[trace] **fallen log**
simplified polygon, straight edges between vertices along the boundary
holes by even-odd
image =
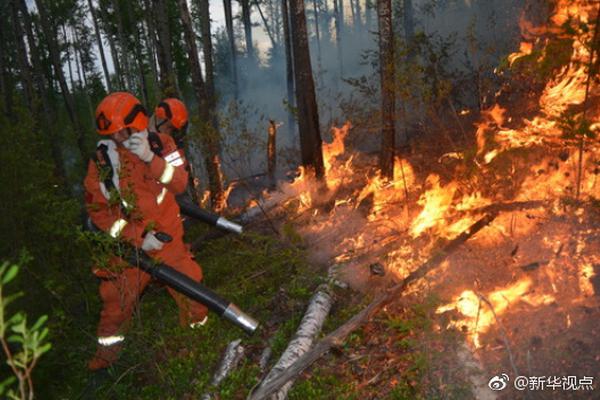
[[[317,335],[318,335],[329,312],[332,304],[332,298],[328,284],[322,284],[310,300],[308,308],[301,321],[298,329],[294,337],[290,342],[277,362],[262,382],[258,385],[256,390],[260,391],[263,386],[269,385],[272,379],[278,376],[295,362],[303,354],[309,351]],[[277,391],[272,397],[273,399],[282,400],[286,398],[289,390],[293,384],[293,379],[288,379]]]
[[[296,377],[309,366],[325,354],[331,347],[341,345],[344,339],[351,333],[373,317],[379,310],[402,294],[409,284],[423,277],[430,271],[436,267],[465,242],[495,219],[499,212],[495,211],[488,213],[459,235],[448,243],[427,261],[410,274],[400,283],[392,287],[376,298],[365,308],[323,339],[313,348],[301,356],[298,360],[267,383],[258,387],[248,395],[248,399],[253,400],[264,399],[277,391],[288,382]]]

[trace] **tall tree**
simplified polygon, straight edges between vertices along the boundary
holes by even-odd
[[[343,68],[343,50],[342,45],[343,23],[343,11],[340,9],[344,7],[343,6],[342,0],[340,0],[340,4],[338,4],[338,0],[333,0],[334,2],[335,25],[336,39],[336,46],[338,54],[338,58],[340,74],[340,77],[343,77],[344,73]]]
[[[380,159],[380,166],[382,174],[385,178],[393,179],[394,171],[395,137],[394,111],[395,109],[395,96],[394,51],[394,47],[392,23],[391,0],[377,0],[379,35],[381,99],[382,137]]]
[[[6,38],[6,33],[7,27],[4,21],[0,20],[0,91],[2,92],[4,113],[8,118],[12,118],[12,89],[9,84],[10,80],[8,69],[9,63],[7,59],[8,52],[7,51],[10,46]],[[4,2],[0,4],[0,15],[8,15],[8,10],[3,9],[9,5]]]
[[[246,47],[247,54],[248,58],[252,59],[255,57],[254,50],[252,34],[251,15],[251,6],[248,0],[239,0],[242,8],[242,20],[244,28]]]
[[[124,28],[124,9],[121,8],[119,0],[112,0],[112,4],[117,30],[117,34],[120,52],[120,57],[122,64],[124,77],[125,89],[131,91],[133,90],[132,78],[129,60],[129,41]]]
[[[231,71],[234,89],[234,97],[237,101],[239,94],[238,84],[237,65],[237,53],[235,43],[235,39],[233,27],[233,20],[232,15],[231,0],[223,0],[225,14],[225,18],[227,34],[229,42],[231,62]]]
[[[284,37],[284,41],[286,64],[286,84],[287,90],[288,112],[288,132],[293,135],[295,128],[294,115],[293,117],[292,108],[294,105],[294,73],[292,57],[291,38],[288,5],[288,0],[281,0],[282,10],[282,17]]]
[[[321,42],[320,38],[319,19],[319,13],[317,4],[317,0],[313,0],[313,10],[314,16],[315,28],[317,47],[317,52],[318,72],[320,75],[321,71],[321,64],[322,66],[321,57]]]
[[[96,13],[93,5],[92,0],[88,0],[88,5],[90,12],[91,18],[93,23],[95,36],[100,56],[102,67],[104,74],[107,86],[108,93],[113,91],[105,55],[101,36],[100,31],[98,25]]]
[[[219,208],[223,203],[224,197],[220,159],[220,147],[218,129],[212,123],[214,119],[211,103],[208,98],[199,60],[195,34],[193,29],[190,15],[186,0],[178,0],[180,14],[183,24],[185,41],[187,49],[190,68],[192,77],[192,81],[198,102],[198,111],[202,130],[201,135],[203,148],[205,156],[205,164],[208,174],[211,202],[212,208]]]
[[[21,24],[21,20],[19,17],[19,8],[16,0],[11,0],[11,7],[13,22],[13,31],[14,31],[18,62],[25,99],[28,107],[31,113],[35,113],[36,111],[34,105],[34,91],[31,65],[30,65],[24,40],[23,28]]]
[[[167,8],[164,0],[154,0],[153,14],[158,37],[157,44],[157,52],[160,69],[160,77],[161,89],[163,97],[179,97],[177,87],[175,73],[173,66],[173,61],[171,41],[171,37],[168,20]]]
[[[210,21],[209,1],[198,0],[198,7],[200,18],[201,34],[204,58],[207,96],[212,104],[215,100],[214,75],[213,51]]]
[[[320,134],[319,119],[308,42],[304,0],[290,0],[289,6],[290,10],[292,44],[293,52],[294,72],[296,87],[296,102],[298,109],[298,117],[302,163],[307,170],[313,172],[318,179],[322,180],[325,174],[322,151],[322,140]]]
[[[414,50],[413,46],[414,38],[414,10],[412,0],[403,0],[403,14],[404,30],[405,40],[408,47],[408,52],[407,54],[409,59],[414,58]]]
[[[33,34],[33,22],[26,4],[24,0],[12,0],[17,2],[20,10],[27,38],[34,78],[36,86],[36,92],[41,108],[36,107],[35,115],[37,116],[36,123],[40,126],[46,128],[50,138],[49,142],[52,158],[54,162],[54,174],[64,182],[66,181],[66,174],[64,166],[64,161],[62,156],[61,143],[58,139],[54,129],[48,129],[53,125],[54,121],[48,100],[43,69],[37,43]]]
[[[46,7],[44,0],[35,0],[36,5],[40,16],[40,20],[44,34],[47,40],[48,50],[49,51],[55,75],[58,81],[68,115],[74,130],[76,136],[77,146],[83,161],[87,160],[88,156],[85,144],[84,132],[76,113],[74,100],[70,92],[64,75],[60,58],[60,54],[57,42],[56,29],[51,26],[49,15],[47,14]]]

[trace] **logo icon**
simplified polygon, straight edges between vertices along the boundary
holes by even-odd
[[[500,391],[506,388],[507,387],[507,383],[510,379],[508,375],[504,373],[502,373],[502,374],[494,376],[489,380],[488,386],[491,390],[496,391]]]

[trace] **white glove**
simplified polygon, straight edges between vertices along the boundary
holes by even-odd
[[[154,236],[155,231],[149,231],[144,238],[141,248],[145,251],[155,251],[163,249],[164,243],[157,239],[155,235]]]
[[[144,162],[148,163],[153,160],[154,154],[150,148],[150,145],[147,138],[147,131],[133,133],[129,138],[123,143],[125,147],[140,158]]]

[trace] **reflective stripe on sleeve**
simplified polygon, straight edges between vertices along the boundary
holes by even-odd
[[[111,237],[115,238],[119,236],[127,224],[127,221],[123,219],[118,219],[120,220],[115,221],[111,227],[109,233]]]
[[[159,206],[163,201],[167,193],[168,192],[166,188],[163,188],[161,192],[157,197],[156,201]]]
[[[112,336],[98,337],[98,344],[102,345],[103,346],[110,346],[121,342],[125,340],[125,337],[120,335],[116,335]]]
[[[174,175],[175,169],[172,165],[167,162],[165,164],[165,168],[159,180],[162,184],[169,184],[172,180]]]
[[[175,151],[165,156],[164,158],[166,162],[175,167],[177,167],[183,165],[184,163],[179,151]]]

